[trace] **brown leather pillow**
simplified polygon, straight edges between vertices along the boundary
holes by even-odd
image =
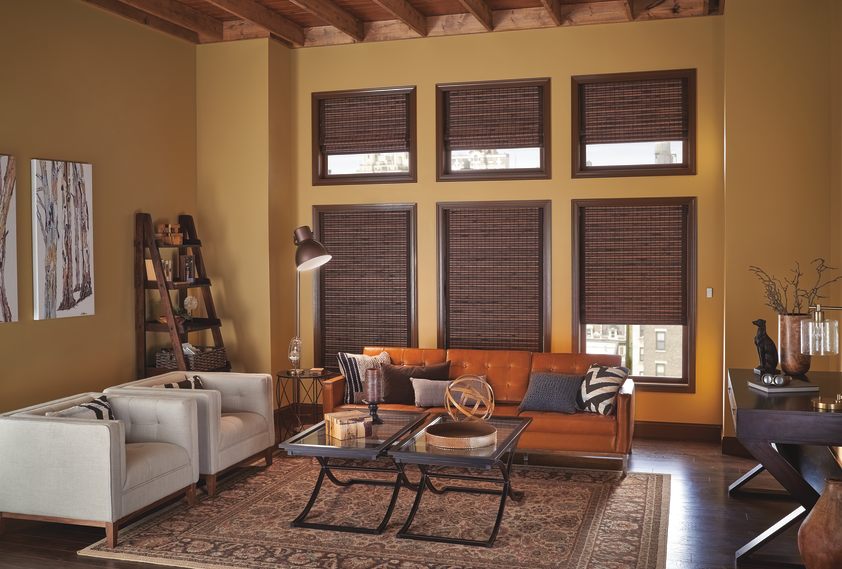
[[[383,391],[385,403],[397,404],[414,405],[415,401],[415,394],[411,378],[416,378],[436,380],[449,380],[450,360],[440,364],[434,364],[423,366],[408,366],[404,367],[388,364],[382,366],[384,381]]]

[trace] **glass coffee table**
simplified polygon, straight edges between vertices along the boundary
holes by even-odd
[[[417,495],[407,520],[396,536],[402,538],[491,547],[499,531],[504,512],[507,497],[520,502],[524,493],[515,491],[511,484],[511,471],[515,448],[520,437],[533,418],[528,417],[492,417],[485,422],[497,428],[497,443],[488,446],[470,449],[450,449],[433,446],[427,443],[424,429],[405,441],[395,446],[388,454],[402,473],[408,464],[416,464],[421,471],[421,480],[415,488]],[[451,492],[477,493],[499,495],[501,499],[494,527],[488,540],[471,540],[409,533],[409,529],[418,510],[425,488],[436,494]],[[497,483],[503,485],[500,490],[462,486],[446,486],[439,488],[433,484],[433,479],[450,479],[473,482]],[[487,477],[433,471],[434,467],[449,467],[490,470],[499,469],[502,477]],[[453,422],[449,415],[440,414],[428,426],[442,422]]]
[[[402,468],[393,469],[342,464],[330,464],[331,459],[374,461],[387,456],[388,451],[424,422],[429,414],[424,412],[419,413],[395,411],[379,411],[383,424],[372,425],[372,436],[359,439],[341,440],[326,436],[324,421],[279,444],[279,448],[286,450],[289,455],[315,456],[321,466],[317,482],[309,500],[301,514],[290,523],[291,527],[299,527],[379,535],[386,526],[393,512],[401,486],[415,491],[417,486],[410,482]],[[304,521],[315,503],[326,476],[336,486],[345,487],[356,484],[394,486],[391,500],[382,522],[375,528],[311,523]],[[335,476],[334,471],[348,471],[381,472],[395,474],[395,480],[353,479],[342,481]]]

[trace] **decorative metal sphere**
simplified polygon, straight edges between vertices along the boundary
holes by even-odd
[[[445,409],[454,421],[473,420],[483,421],[491,417],[495,408],[495,404],[493,390],[484,378],[470,373],[459,377],[448,386],[445,396]]]

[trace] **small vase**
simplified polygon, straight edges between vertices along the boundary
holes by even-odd
[[[778,341],[779,361],[781,368],[787,375],[794,376],[804,375],[810,369],[811,359],[810,355],[801,354],[801,322],[810,316],[806,314],[787,314],[778,316]]]
[[[807,569],[837,569],[842,567],[842,479],[828,478],[825,482],[824,490],[816,504],[804,520],[798,532],[798,544],[802,559]]]

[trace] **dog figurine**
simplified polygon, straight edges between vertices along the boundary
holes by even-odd
[[[759,366],[754,370],[760,373],[767,373],[776,371],[779,359],[777,349],[773,341],[768,335],[766,331],[766,320],[759,319],[752,322],[758,328],[754,339],[759,359]]]

